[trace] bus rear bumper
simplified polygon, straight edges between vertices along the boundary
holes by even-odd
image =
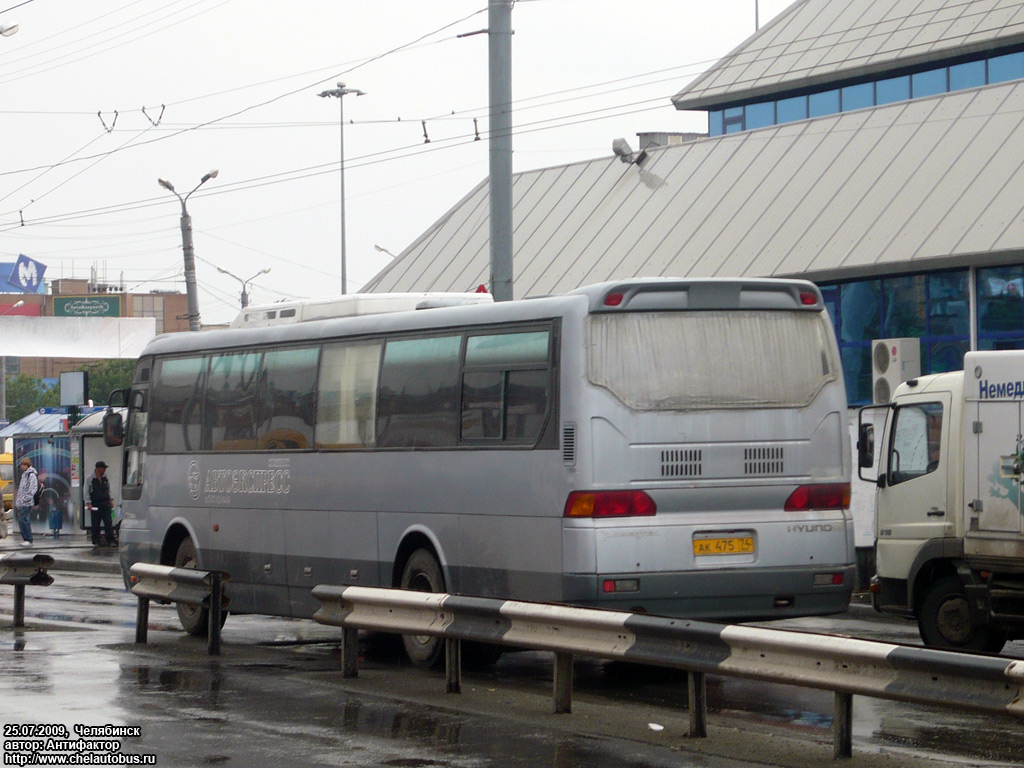
[[[855,581],[855,564],[804,568],[728,570],[724,571],[647,574],[643,573],[566,575],[563,580],[564,601],[581,606],[716,621],[755,621],[841,613],[848,609]]]

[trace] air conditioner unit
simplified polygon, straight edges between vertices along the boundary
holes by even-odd
[[[903,382],[919,376],[921,372],[920,359],[920,340],[916,338],[874,339],[872,346],[873,402],[880,404],[889,403],[896,387]]]

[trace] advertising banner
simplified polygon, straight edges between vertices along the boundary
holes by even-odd
[[[53,315],[60,317],[121,317],[120,296],[90,295],[88,296],[53,296]]]

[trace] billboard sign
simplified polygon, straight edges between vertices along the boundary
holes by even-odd
[[[121,317],[120,296],[91,295],[85,296],[53,297],[53,316],[76,317]]]
[[[45,265],[28,257],[21,253],[6,277],[9,291],[32,294],[44,292],[44,276],[46,269]]]

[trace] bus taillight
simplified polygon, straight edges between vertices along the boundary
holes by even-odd
[[[786,500],[784,507],[785,511],[803,511],[813,509],[846,509],[850,507],[851,493],[851,485],[847,483],[803,485],[795,489]]]
[[[570,493],[565,506],[564,517],[623,517],[652,516],[656,514],[656,504],[644,491],[617,491],[583,492],[578,491]]]

